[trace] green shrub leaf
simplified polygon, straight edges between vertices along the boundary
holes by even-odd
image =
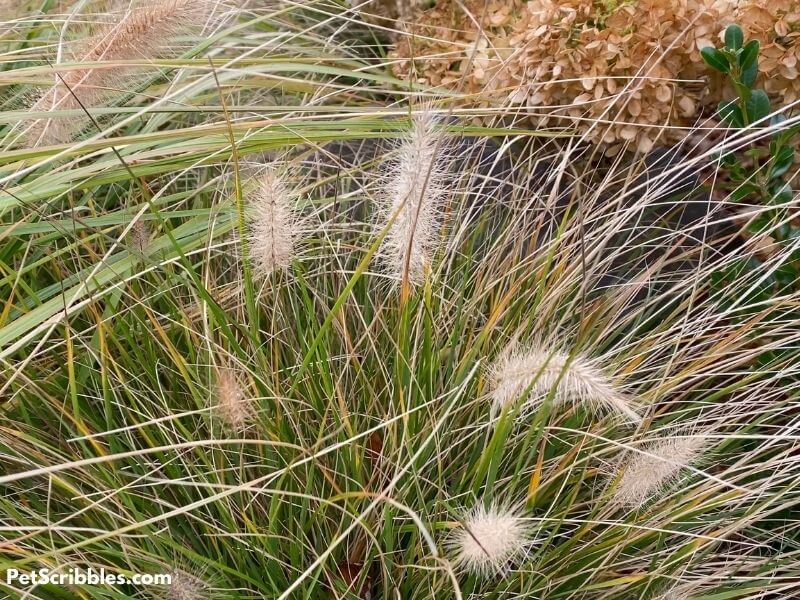
[[[751,40],[744,48],[739,55],[739,61],[741,72],[741,83],[750,88],[754,85],[758,74],[758,56],[760,47],[758,40]]]
[[[722,120],[735,127],[744,127],[744,121],[742,111],[735,101],[722,101],[718,108],[718,112]]]
[[[702,49],[701,52],[702,57],[707,64],[712,68],[723,73],[729,73],[730,69],[730,63],[727,57],[719,50],[710,46]]]
[[[760,45],[758,40],[750,40],[744,47],[738,57],[740,68],[745,69],[751,66],[756,62],[759,53]]]
[[[746,108],[750,123],[759,121],[769,116],[771,110],[769,98],[764,90],[754,90],[746,104]]]
[[[795,149],[790,146],[782,146],[773,157],[773,163],[771,173],[770,173],[773,178],[778,178],[788,171],[794,161],[795,155]]]
[[[724,35],[726,47],[731,50],[738,50],[743,47],[744,35],[743,30],[739,26],[734,24],[729,26],[726,30]]]

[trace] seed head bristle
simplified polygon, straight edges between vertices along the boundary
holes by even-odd
[[[234,432],[241,432],[247,429],[254,416],[252,404],[246,393],[239,376],[233,368],[223,367],[218,370],[214,390],[215,412],[225,429]]]
[[[502,572],[513,563],[524,556],[533,540],[534,534],[528,522],[515,510],[492,503],[487,509],[483,504],[479,504],[464,516],[462,526],[453,531],[446,542],[453,555],[454,564],[458,567],[484,577],[493,577]]]
[[[257,186],[248,199],[250,211],[249,234],[248,238],[250,257],[256,277],[260,279],[266,278],[275,271],[288,268],[295,255],[295,247],[299,234],[299,221],[295,207],[296,194],[287,183],[285,179],[271,167],[261,175]]]
[[[620,391],[598,365],[596,361],[580,355],[571,356],[566,353],[539,346],[533,346],[523,349],[512,346],[505,350],[490,370],[491,394],[495,409],[499,410],[513,403],[528,392],[528,397],[535,403],[541,402],[555,387],[553,401],[556,406],[570,401],[594,409],[603,409],[622,416],[633,422],[641,422],[641,417],[633,408],[631,399]]]
[[[423,113],[414,117],[411,131],[397,149],[397,156],[390,164],[379,195],[379,207],[376,228],[378,232],[382,231],[394,216],[379,252],[379,258],[386,272],[396,281],[418,285],[423,283],[431,267],[441,228],[441,210],[446,191],[447,158],[445,140],[437,129],[437,122],[433,114]]]
[[[614,493],[614,500],[618,504],[630,507],[640,507],[645,505],[675,481],[684,469],[696,462],[708,444],[707,439],[701,436],[686,436],[665,438],[644,448],[642,453],[637,453],[621,467],[622,473]]]
[[[195,576],[180,570],[174,570],[170,572],[171,582],[164,591],[163,589],[166,600],[208,600],[209,596],[208,591],[208,585],[201,579]]]
[[[193,29],[202,27],[215,6],[207,0],[151,0],[129,12],[71,50],[72,60],[81,63],[151,60],[171,51],[176,37]],[[112,68],[87,67],[61,71],[56,74],[54,84],[39,95],[30,107],[30,111],[45,112],[60,110],[78,110],[100,106],[111,96],[125,89],[127,80],[141,70],[138,66],[117,64]],[[66,118],[46,117],[29,120],[23,123],[25,137],[31,145],[66,143],[86,126],[89,117],[83,115]]]
[[[151,235],[150,229],[147,223],[139,219],[131,227],[128,234],[129,243],[139,254],[145,254],[150,243]]]

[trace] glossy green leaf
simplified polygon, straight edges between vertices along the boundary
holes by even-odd
[[[769,97],[767,95],[763,90],[754,90],[752,93],[750,98],[747,102],[746,107],[747,113],[750,123],[753,123],[764,119],[769,116],[771,110]]]
[[[745,69],[749,67],[757,61],[758,53],[759,55],[760,44],[758,40],[751,40],[743,47],[738,59],[740,68]]]
[[[719,50],[710,46],[702,49],[701,51],[701,55],[705,62],[712,68],[723,73],[730,73],[730,63],[727,57]]]
[[[725,39],[725,46],[731,50],[738,50],[743,47],[744,35],[742,28],[734,24],[728,27],[725,31],[724,37]]]

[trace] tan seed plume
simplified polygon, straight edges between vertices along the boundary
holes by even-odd
[[[456,529],[447,540],[447,544],[452,554],[455,565],[469,572],[488,578],[501,574],[512,562],[524,557],[534,537],[529,523],[517,511],[493,503],[488,508],[481,504],[477,506],[465,515],[462,526]]]
[[[395,282],[416,285],[423,283],[430,271],[441,228],[441,212],[446,193],[447,158],[445,141],[437,127],[437,120],[432,114],[422,113],[414,117],[411,131],[398,147],[396,158],[390,163],[380,191],[376,233],[381,231],[391,222],[379,252],[379,259],[385,271]]]
[[[631,507],[641,507],[656,497],[677,479],[685,468],[695,463],[707,446],[708,440],[701,436],[676,437],[662,439],[644,448],[642,453],[637,453],[622,466],[622,475],[614,492],[614,499],[618,504]]]
[[[132,225],[128,235],[128,240],[133,249],[140,254],[146,254],[151,240],[151,232],[150,228],[146,222],[139,219]]]
[[[255,276],[262,280],[275,271],[288,268],[295,256],[295,245],[300,236],[298,215],[295,206],[296,193],[276,170],[270,166],[260,177],[257,186],[248,198],[249,212],[249,251]]]
[[[140,65],[114,64],[123,61],[147,61],[172,53],[177,36],[202,27],[214,8],[214,3],[207,0],[150,0],[125,14],[121,19],[104,27],[101,31],[72,48],[70,60],[78,63],[76,68],[60,69],[54,76],[54,84],[40,94],[30,107],[31,111],[42,112],[89,109],[103,105],[108,99],[129,89],[132,79],[142,70]],[[68,142],[89,124],[89,118],[85,115],[79,116],[34,118],[23,123],[25,137],[30,145],[48,145]],[[102,67],[93,63],[107,63],[114,66]],[[81,66],[81,63],[92,63],[92,66]]]
[[[215,401],[214,412],[226,430],[236,433],[240,433],[246,430],[254,416],[254,412],[251,401],[248,397],[237,372],[232,368],[224,367],[217,370],[217,377],[214,388],[214,397]]]
[[[553,401],[556,406],[569,402],[582,405],[594,410],[603,410],[623,416],[631,422],[641,422],[641,416],[634,410],[632,400],[618,389],[595,361],[581,355],[574,356],[542,346],[530,346],[522,349],[514,345],[505,350],[490,370],[491,394],[495,409],[499,410],[513,403],[526,394],[532,404],[540,403],[555,389]]]
[[[174,570],[170,572],[171,582],[163,591],[166,600],[206,600],[209,598],[208,585],[199,578],[179,570]]]

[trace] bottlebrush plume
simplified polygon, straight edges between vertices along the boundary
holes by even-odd
[[[534,534],[528,522],[515,510],[492,503],[488,508],[481,503],[464,516],[463,526],[453,531],[446,542],[454,557],[454,564],[467,571],[486,577],[491,577],[500,573],[512,563],[525,555],[534,538]]]
[[[163,591],[167,600],[207,600],[209,597],[208,586],[204,581],[199,578],[179,570],[174,570],[170,572],[171,582]]]
[[[614,492],[615,503],[631,507],[641,507],[653,499],[676,480],[684,469],[696,462],[708,444],[708,440],[701,436],[693,436],[675,437],[663,439],[644,448],[642,453],[637,453],[621,467],[622,475]]]
[[[641,422],[641,417],[632,407],[631,399],[619,391],[599,366],[596,361],[580,355],[572,356],[566,353],[535,345],[522,349],[512,345],[504,351],[490,370],[491,394],[495,409],[500,410],[528,393],[535,403],[541,402],[555,387],[553,401],[556,406],[570,401],[594,409],[603,409],[623,416],[633,422]]]
[[[259,177],[258,184],[248,199],[249,209],[249,250],[254,272],[257,278],[265,278],[275,271],[289,267],[295,255],[295,247],[299,234],[299,220],[295,207],[295,193],[280,174],[274,168],[269,168]]]
[[[214,397],[215,401],[214,412],[221,422],[224,428],[233,432],[242,432],[247,428],[254,416],[253,407],[234,368],[224,367],[218,370],[216,382],[214,388]]]
[[[378,232],[382,231],[390,220],[394,217],[379,251],[379,259],[387,273],[397,281],[418,285],[423,283],[430,270],[441,227],[441,208],[446,195],[447,151],[445,140],[437,127],[436,117],[429,113],[423,113],[414,117],[410,133],[397,148],[397,156],[390,164],[379,195],[379,207],[376,227]]]
[[[149,247],[152,233],[146,221],[138,220],[132,225],[128,235],[128,240],[133,249],[140,254],[146,254]]]
[[[71,50],[71,61],[85,63],[152,60],[171,51],[177,36],[204,25],[206,18],[212,13],[214,4],[208,0],[151,0],[127,12],[121,19],[104,27],[99,33],[80,43]],[[39,95],[30,107],[30,111],[45,112],[60,110],[82,110],[81,105],[87,109],[101,105],[110,97],[124,90],[141,67],[117,64],[112,68],[101,68],[94,66],[61,71],[54,76],[55,83]],[[67,117],[45,117],[24,122],[24,133],[30,145],[65,143],[87,126],[88,116]]]

